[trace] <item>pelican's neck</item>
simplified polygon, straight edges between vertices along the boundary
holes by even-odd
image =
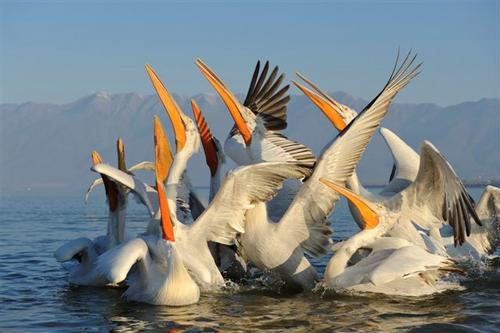
[[[125,229],[126,209],[127,205],[125,200],[125,203],[119,204],[115,211],[110,211],[108,217],[107,234],[109,241],[108,247],[111,248],[116,246],[124,241],[125,235]]]
[[[176,154],[168,176],[166,184],[177,184],[181,181],[183,173],[186,170],[188,161],[192,154],[192,149],[191,151],[190,146],[186,145],[181,151]]]
[[[360,248],[368,245],[383,233],[383,229],[380,225],[372,229],[365,229],[356,234],[344,242],[340,248],[336,251],[334,255],[330,260],[325,271],[325,282],[335,284],[335,279],[339,277],[344,272],[348,262],[354,253]]]

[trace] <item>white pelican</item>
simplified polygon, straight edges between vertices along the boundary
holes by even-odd
[[[148,64],[146,68],[155,89],[171,121],[177,145],[177,152],[167,180],[167,187],[169,191],[169,196],[176,197],[177,217],[181,222],[189,224],[201,214],[207,206],[201,196],[196,194],[189,181],[186,171],[187,164],[192,155],[199,150],[200,142],[200,130],[202,143],[211,175],[209,203],[220,188],[221,180],[221,174],[224,160],[224,156],[219,144],[211,134],[206,123],[195,101],[191,100],[192,109],[197,121],[198,130],[191,118],[184,114],[158,76]],[[233,276],[242,274],[246,271],[244,261],[232,248],[221,244],[217,245],[213,244],[211,247],[215,260],[221,271],[225,271],[232,266]],[[192,198],[196,198],[194,209],[190,209],[193,203]],[[180,215],[179,211],[185,213]]]
[[[99,260],[99,271],[105,275],[110,281],[121,282],[127,278],[129,287],[123,295],[126,299],[158,305],[182,306],[195,303],[199,300],[200,291],[199,287],[192,278],[184,265],[182,257],[177,248],[175,233],[170,216],[168,201],[165,194],[164,186],[171,164],[169,146],[161,127],[155,117],[155,154],[156,186],[159,205],[159,212],[161,224],[161,232],[157,235],[145,235],[131,240],[117,248],[104,254]],[[129,275],[133,266],[137,268]]]
[[[248,165],[265,161],[288,161],[299,162],[312,168],[316,160],[314,155],[308,147],[289,139],[277,131],[286,128],[286,106],[290,97],[286,94],[288,86],[278,89],[284,78],[283,74],[276,79],[278,68],[274,69],[268,78],[267,74],[269,66],[267,61],[263,71],[259,73],[260,63],[257,63],[247,95],[243,104],[239,101],[211,69],[198,58],[195,63],[209,82],[221,97],[233,119],[235,124],[224,144],[224,153],[239,165]],[[268,203],[268,208],[270,216],[275,219],[281,218],[300,188],[301,183],[296,181],[288,181],[275,199]]]
[[[207,165],[210,171],[210,183],[209,201],[210,203],[220,188],[222,173],[225,162],[225,156],[219,142],[212,134],[203,114],[194,100],[191,100],[193,114],[197,125],[205,155]],[[209,243],[210,248],[218,267],[226,278],[240,280],[245,274],[247,269],[245,260],[237,252],[237,248],[235,245],[229,246],[223,244]]]
[[[207,245],[208,241],[232,245],[237,234],[244,233],[244,218],[245,212],[261,202],[269,200],[285,179],[290,178],[302,178],[308,174],[308,169],[295,163],[279,162],[268,162],[240,168],[227,175],[220,189],[208,207],[195,222],[188,225],[179,222],[172,208],[175,204],[172,198],[167,196],[168,205],[171,209],[170,216],[173,223],[177,250],[190,274],[203,290],[208,290],[222,285],[224,281],[215,263]],[[149,200],[143,189],[144,185],[139,182],[132,176],[105,164],[100,164],[93,167],[97,172],[104,173],[112,180],[129,188],[143,198],[143,202]],[[121,269],[121,264],[113,259],[120,256],[120,252],[130,248],[128,242],[99,258],[100,271],[104,273],[113,282],[122,281],[111,274],[115,268]],[[172,155],[168,151],[168,144],[159,120],[155,116],[155,139],[156,145],[163,145],[161,157],[167,159]],[[120,274],[119,278],[125,278],[126,274]],[[157,168],[165,164],[157,164]]]
[[[453,267],[454,262],[447,257],[430,253],[426,250],[403,239],[385,236],[395,225],[406,222],[398,219],[398,214],[387,210],[382,205],[369,202],[360,196],[328,180],[321,178],[323,183],[348,199],[351,203],[357,207],[364,225],[364,229],[347,240],[335,245],[335,253],[326,267],[324,280],[327,287],[367,292],[373,292],[397,295],[418,296],[459,288],[457,284],[441,281],[442,276],[454,271],[461,272]],[[361,249],[368,250],[369,254],[357,259],[353,256]]]
[[[383,127],[380,131],[390,150],[395,162],[389,183],[381,192],[377,194],[370,192],[363,187],[355,172],[348,181],[348,186],[356,193],[373,202],[377,202],[386,205],[394,205],[393,197],[397,197],[399,193],[403,191],[416,181],[420,169],[424,168],[443,166],[454,174],[448,162],[443,161],[439,164],[425,163],[416,152],[394,133]],[[459,259],[479,259],[494,250],[494,241],[498,220],[494,217],[496,213],[495,208],[489,207],[489,209],[481,209],[482,215],[476,214],[485,226],[472,225],[467,233],[469,237],[465,242],[460,241],[461,247],[456,247],[457,240],[455,239],[453,230],[450,226],[442,225],[439,231],[432,229],[428,229],[429,224],[420,218],[412,221],[422,228],[433,238],[428,240],[454,258]],[[295,82],[294,82],[331,121],[334,126],[340,131],[347,126],[357,113],[348,107],[339,103],[329,96],[304,76],[297,74],[314,89],[316,93]],[[351,212],[358,225],[362,228],[362,222],[359,213],[353,204],[349,202]],[[487,187],[482,197],[486,198],[495,197],[495,187]],[[479,204],[475,213],[479,213]],[[420,236],[414,239],[420,241]],[[469,202],[474,205],[470,197]]]
[[[96,238],[93,241],[85,237],[78,238],[67,243],[58,248],[55,253],[55,258],[60,262],[64,262],[76,259],[79,263],[69,267],[69,282],[75,284],[82,285],[103,286],[109,283],[96,272],[96,260],[99,255],[123,242],[125,229],[125,217],[127,201],[127,192],[125,188],[116,184],[109,180],[107,176],[101,174],[105,189],[109,209],[107,229],[107,234]],[[123,144],[120,138],[117,142],[118,163],[118,167],[122,170],[126,171],[125,165]],[[102,163],[102,159],[96,151],[92,151],[92,158],[93,166]]]
[[[171,121],[174,132],[176,145],[176,153],[172,168],[167,180],[167,185],[170,191],[176,192],[168,194],[177,197],[175,205],[178,219],[185,223],[190,223],[201,215],[207,205],[206,201],[193,187],[186,171],[187,163],[191,156],[199,150],[199,136],[195,125],[191,119],[184,114],[157,74],[153,70],[150,65],[146,64],[145,67],[155,90],[159,98]]]
[[[317,256],[325,253],[329,242],[330,230],[326,219],[333,208],[338,196],[324,187],[318,180],[322,177],[330,177],[341,183],[346,182],[353,171],[374,132],[387,112],[388,107],[393,98],[417,73],[418,67],[411,69],[412,61],[404,61],[397,71],[393,71],[387,84],[377,98],[373,100],[369,107],[325,148],[311,175],[303,185],[279,223],[269,222],[264,204],[246,213],[245,234],[241,235],[241,245],[247,258],[258,267],[264,270],[278,273],[284,280],[305,290],[311,290],[317,280],[317,273],[305,257],[304,252]],[[237,125],[242,127],[242,134],[245,128],[244,114],[249,112],[238,105],[237,101],[222,83],[211,71],[205,68],[204,74],[225,99],[227,105],[236,105],[232,113]],[[263,133],[259,131],[259,116],[257,118],[256,126],[252,137],[245,142],[260,140]]]

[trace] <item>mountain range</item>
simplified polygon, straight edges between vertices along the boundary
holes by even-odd
[[[106,162],[116,164],[115,142],[118,136],[123,137],[128,165],[153,158],[153,114],[159,114],[170,132],[170,123],[156,96],[133,93],[114,94],[99,92],[66,104],[30,103],[0,105],[0,186],[3,192],[31,191],[58,192],[83,192],[96,175],[89,170],[91,163],[90,154],[93,149],[99,151]],[[411,104],[394,103],[383,125],[396,133],[418,151],[422,140],[429,140],[441,151],[462,178],[471,181],[500,180],[500,99],[485,98],[444,107],[431,103]],[[318,109],[305,96],[293,94],[288,109],[288,127],[285,131],[286,135],[311,147],[316,154],[338,133]],[[365,152],[358,170],[362,180],[368,183],[384,184],[391,173],[392,159],[378,132]],[[192,97],[173,95],[184,112],[191,116],[189,98],[194,98],[203,111],[214,134],[222,141],[226,138],[232,120],[217,95],[199,94]],[[189,163],[191,179],[196,186],[208,186],[208,172],[203,155],[200,151]],[[366,100],[341,92],[336,92],[331,95],[341,102],[359,111],[367,104]]]

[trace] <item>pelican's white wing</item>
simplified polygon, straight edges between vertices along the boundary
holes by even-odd
[[[57,249],[54,255],[57,261],[64,262],[73,259],[74,256],[83,251],[88,251],[94,248],[94,244],[89,238],[81,237],[66,243]]]
[[[462,244],[470,233],[471,226],[470,219],[473,218],[479,226],[481,222],[474,209],[474,201],[467,192],[463,184],[456,174],[451,166],[436,148],[429,141],[424,141],[421,148],[419,172],[413,184],[392,198],[388,203],[390,207],[392,201],[403,202],[404,208],[411,215],[410,217],[414,222],[423,227],[429,227],[429,223],[440,223],[444,221],[448,222],[453,229],[455,245]]]
[[[391,196],[403,190],[411,184],[417,177],[420,160],[419,155],[399,137],[391,131],[385,128],[381,128],[380,133],[384,139],[394,159],[395,169],[392,175],[389,183],[380,194],[386,196]]]
[[[376,285],[380,285],[387,283],[396,279],[403,278],[423,272],[435,270],[442,268],[450,267],[452,263],[450,260],[443,256],[432,254],[420,247],[411,245],[400,248],[393,252],[375,268],[371,272],[369,275],[370,282]]]
[[[147,243],[141,238],[134,238],[106,252],[97,258],[97,271],[105,277],[109,281],[112,283],[118,283],[124,281],[126,278],[133,265],[139,262],[143,261],[149,257]]]
[[[156,193],[156,190],[145,184],[132,175],[131,175],[116,168],[107,164],[101,163],[94,166],[90,169],[98,173],[106,175],[109,179],[116,183],[120,184],[126,187],[132,191],[136,196],[139,200],[142,203],[146,206],[151,216],[154,216],[158,209],[158,205]]]
[[[87,190],[85,194],[84,202],[87,203],[88,201],[89,196],[92,191],[98,186],[103,184],[104,183],[102,177],[95,179],[91,184]]]
[[[236,234],[244,232],[245,212],[257,203],[267,201],[273,197],[282,185],[283,181],[289,178],[301,179],[308,174],[309,169],[296,163],[280,162],[266,162],[238,168],[227,175],[220,189],[204,212],[187,231],[187,238],[195,242],[207,240],[229,245],[233,245]]]
[[[130,172],[137,170],[141,170],[154,171],[155,169],[154,163],[148,161],[145,161],[138,163],[127,170]],[[102,178],[96,178],[92,183],[87,190],[85,194],[85,204],[86,202],[87,204],[90,193],[98,186],[103,184],[103,182]]]
[[[394,96],[403,88],[418,74],[419,65],[411,68],[414,59],[409,54],[398,69],[392,73],[386,85],[379,95],[373,100],[367,106],[323,151],[310,178],[304,184],[280,222],[279,227],[283,233],[288,233],[295,239],[302,243],[302,247],[310,254],[316,256],[323,254],[328,250],[329,236],[330,235],[327,218],[339,197],[337,193],[324,186],[319,180],[323,177],[344,187],[347,181],[352,174],[375,131],[386,114]]]
[[[153,162],[147,161],[142,161],[144,162],[140,162],[129,168],[128,171],[133,172],[131,171],[142,170],[151,171],[155,171],[155,166]]]

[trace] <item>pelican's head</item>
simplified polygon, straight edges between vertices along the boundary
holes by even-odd
[[[162,234],[163,239],[168,242],[175,242],[174,230],[168,205],[168,201],[165,193],[164,184],[168,176],[172,163],[170,147],[161,122],[156,115],[154,118],[154,133],[155,155],[155,169],[157,193],[159,205]]]
[[[242,136],[246,146],[250,145],[252,138],[252,132],[255,126],[255,116],[250,109],[244,106],[226,86],[222,80],[216,75],[214,71],[209,68],[201,59],[197,59],[196,64],[205,77],[218,93],[231,115],[235,123],[236,128]]]
[[[111,181],[107,176],[101,174],[101,175],[105,189],[105,192],[107,199],[110,212],[114,212],[117,210],[119,203],[118,192],[116,184]],[[99,153],[94,150],[91,154],[92,162],[93,166],[98,164],[103,163],[103,161]]]
[[[192,154],[198,150],[200,145],[199,140],[198,132],[194,123],[188,116],[184,114],[166,87],[162,82],[157,74],[153,70],[150,65],[146,64],[145,67],[159,98],[167,113],[171,121],[175,137],[177,153],[183,152],[185,153]]]
[[[206,158],[206,162],[210,170],[212,178],[214,177],[221,166],[225,161],[224,154],[221,146],[219,142],[212,134],[204,117],[202,112],[199,108],[196,102],[192,98],[191,102],[193,113],[198,129]]]
[[[383,220],[385,216],[383,206],[377,203],[370,202],[370,201],[358,195],[342,186],[336,184],[324,178],[320,178],[321,182],[341,195],[342,195],[351,203],[355,206],[359,213],[361,218],[362,224],[360,228],[364,230],[367,229],[373,229],[380,225]]]
[[[331,97],[319,88],[311,81],[299,73],[295,74],[309,85],[316,93],[295,81],[291,81],[325,114],[325,115],[337,129],[340,133],[357,115],[356,111],[336,101]]]

